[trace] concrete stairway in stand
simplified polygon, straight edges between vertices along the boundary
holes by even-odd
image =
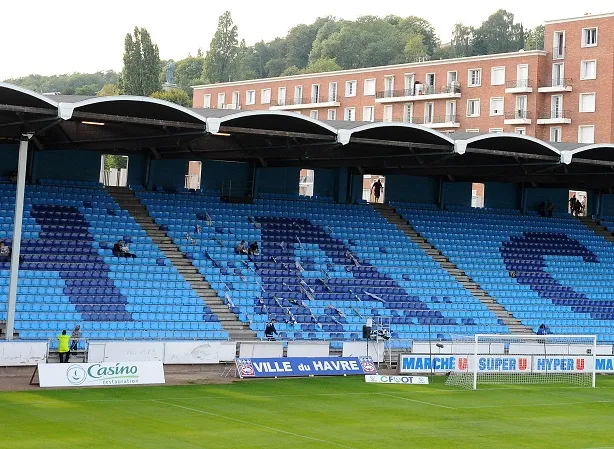
[[[590,217],[577,217],[585,226],[596,234],[602,237],[614,245],[614,233],[610,232],[607,228],[600,223],[599,219],[594,219]]]
[[[476,298],[488,308],[499,319],[506,325],[512,334],[532,334],[534,333],[530,327],[524,325],[499,303],[493,298],[468,276],[465,272],[461,270],[454,264],[440,251],[414,229],[411,224],[395,211],[392,207],[387,204],[373,204],[374,209],[378,212],[390,223],[394,225],[401,230],[428,255],[435,261],[453,277]]]
[[[232,340],[256,340],[256,333],[249,329],[249,325],[241,322],[211,287],[210,285],[186,256],[167,234],[160,227],[149,214],[146,208],[130,189],[121,187],[106,187],[110,194],[122,209],[127,210],[135,220],[177,269],[207,305],[213,313],[217,315],[223,328],[229,335]]]

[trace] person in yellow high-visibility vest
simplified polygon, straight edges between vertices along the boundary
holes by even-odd
[[[70,350],[69,343],[70,337],[64,329],[61,335],[58,336],[59,345],[58,349],[60,361],[60,363],[68,363],[70,355]]]

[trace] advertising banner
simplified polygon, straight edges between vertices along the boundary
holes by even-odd
[[[242,378],[293,377],[326,376],[351,375],[377,374],[377,369],[371,357],[324,357],[320,358],[236,358],[237,373]]]
[[[49,364],[39,364],[38,368],[40,387],[77,387],[100,386],[118,386],[152,384],[164,384],[165,380],[162,362],[119,362],[117,363],[71,363]]]
[[[378,375],[365,375],[365,382],[370,383],[395,384],[404,384],[408,385],[415,384],[428,385],[429,381],[428,377],[422,376],[400,376]]]
[[[45,362],[47,358],[48,345],[47,341],[41,342],[15,341],[6,341],[4,342],[0,342],[0,366],[34,366],[40,363]]]

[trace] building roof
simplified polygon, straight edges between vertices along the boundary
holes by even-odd
[[[572,182],[576,185],[611,185],[611,177],[614,170],[614,143],[590,144],[548,143],[526,135],[503,133],[442,133],[424,126],[408,123],[322,121],[293,112],[269,110],[245,111],[187,108],[158,99],[128,96],[108,97],[46,97],[16,86],[0,83],[0,141],[17,142],[24,133],[32,133],[34,142],[39,151],[79,149],[125,153],[145,152],[158,159],[209,159],[248,162],[263,166],[299,166],[303,168],[319,168],[347,167],[362,173],[436,175],[459,179],[539,182],[543,183]]]
[[[450,65],[476,61],[493,60],[499,60],[501,59],[534,56],[544,56],[548,53],[542,50],[529,50],[531,51],[519,50],[521,51],[513,52],[466,57],[437,60],[381,66],[341,70],[329,72],[325,72],[304,74],[266,78],[262,78],[220,83],[214,83],[191,86],[196,89],[205,88],[213,88],[239,86],[249,84],[258,84],[283,81],[290,81],[332,76],[339,76],[404,69],[442,65]]]

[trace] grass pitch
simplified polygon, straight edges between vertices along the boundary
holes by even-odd
[[[269,449],[310,448],[490,448],[614,448],[614,377],[598,377],[596,389],[556,385],[512,386],[485,386],[482,390],[468,391],[444,386],[444,378],[436,377],[429,386],[365,384],[362,378],[321,378],[245,381],[227,385],[206,385],[11,392],[0,393],[0,448],[22,449],[139,448],[155,449],[186,448],[264,448]]]

